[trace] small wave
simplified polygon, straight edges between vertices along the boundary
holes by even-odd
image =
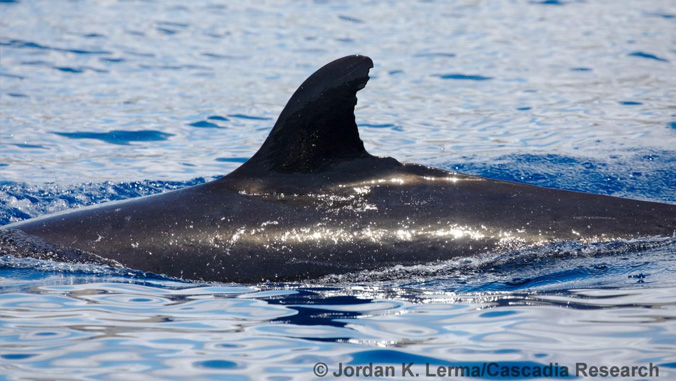
[[[478,75],[474,75],[457,73],[454,73],[450,74],[442,74],[434,75],[442,79],[459,80],[465,80],[482,81],[489,80],[493,79],[493,77]]]
[[[177,30],[169,29],[170,28],[157,27],[156,30],[164,34],[169,35],[173,35],[179,32]]]
[[[583,156],[579,157],[555,154],[534,155],[530,154],[519,154],[500,156],[488,162],[483,158],[472,159],[456,164],[439,164],[438,166],[449,170],[501,180],[526,183],[543,187],[652,201],[674,203],[676,199],[673,189],[676,185],[676,158],[668,151],[633,151],[626,150],[623,156],[614,156],[605,161]],[[626,168],[635,168],[630,172]]]
[[[394,124],[388,123],[377,124],[373,123],[360,123],[359,126],[362,127],[368,128],[383,129],[391,129],[395,131],[403,131],[403,128]]]
[[[34,42],[14,39],[12,40],[0,42],[0,46],[3,46],[15,48],[28,48],[42,50],[47,50],[61,52],[72,53],[82,55],[105,55],[112,54],[112,52],[103,50],[92,50],[72,48],[62,48],[52,47],[40,44]]]
[[[414,57],[437,57],[452,58],[457,56],[453,53],[435,52],[431,53],[423,53],[415,54]]]
[[[95,264],[71,263],[29,258],[18,258],[11,255],[0,255],[0,268],[3,280],[0,284],[0,289],[4,292],[8,292],[14,289],[21,290],[29,290],[36,286],[44,287],[50,284],[63,285],[66,278],[66,284],[89,284],[97,282],[116,283],[129,283],[157,287],[174,287],[189,284],[199,286],[201,285],[155,274],[126,268]]]
[[[639,51],[635,51],[637,52],[630,53],[629,56],[643,58],[655,60],[665,62],[669,62],[669,61],[665,59],[652,54],[647,53]]]
[[[94,139],[103,141],[107,143],[121,145],[126,145],[134,142],[163,141],[174,135],[173,134],[152,130],[124,131],[126,130],[114,130],[105,133],[89,132],[54,132],[54,134],[72,139]]]
[[[212,180],[199,177],[186,182],[152,181],[89,183],[72,185],[60,185],[51,183],[39,185],[32,185],[24,183],[0,182],[0,226],[34,217],[73,208],[82,207],[109,201],[115,201],[160,193],[200,184]]]
[[[540,1],[531,2],[532,4],[547,5],[554,5],[558,6],[565,5],[566,3],[562,1],[558,0],[544,0]]]
[[[109,63],[119,63],[127,61],[123,58],[108,58],[102,57],[104,58],[100,58],[99,61]]]
[[[32,258],[22,258],[11,255],[0,255],[0,269],[6,270],[9,269],[28,269],[47,272],[74,273],[89,274],[114,275],[131,276],[137,276],[142,275],[145,273],[134,270],[123,268],[97,264],[75,263],[36,259]]]
[[[218,59],[239,60],[245,60],[249,58],[249,56],[226,55],[214,53],[206,52],[205,52],[201,55],[208,57]]]
[[[0,76],[9,78],[20,79],[25,79],[25,77],[23,76],[18,75],[14,74],[6,73],[1,73],[0,71]]]
[[[20,148],[29,149],[47,149],[47,148],[41,145],[27,144],[13,144],[16,146]]]
[[[364,23],[364,21],[360,19],[350,16],[343,15],[339,15],[338,18],[341,20],[359,24]]]
[[[224,128],[217,124],[207,121],[197,121],[199,122],[195,122],[188,124],[189,126],[199,128]]]
[[[253,116],[242,114],[230,114],[229,117],[234,118],[252,120],[271,120],[271,118],[265,117]]]
[[[217,158],[214,160],[221,162],[228,162],[241,163],[245,163],[250,158],[242,157],[220,157],[222,158]]]
[[[207,117],[207,120],[213,120],[224,121],[228,121],[229,119],[225,117],[217,115],[215,115]]]

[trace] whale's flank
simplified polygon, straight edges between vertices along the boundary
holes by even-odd
[[[0,254],[73,262],[120,264],[128,268],[190,279],[243,282],[292,281],[404,265],[416,265],[490,253],[500,253],[573,241],[588,245],[657,236],[672,237],[676,229],[676,205],[664,204],[559,190],[483,178],[412,164],[402,164],[392,158],[370,156],[365,150],[355,122],[356,93],[365,86],[372,61],[365,56],[349,56],[330,63],[309,77],[292,96],[260,150],[237,170],[217,180],[171,192],[58,213],[0,227]],[[544,250],[543,255],[558,254]]]

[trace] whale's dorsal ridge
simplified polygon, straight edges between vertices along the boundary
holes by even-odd
[[[370,156],[366,151],[360,138],[355,120],[354,109],[357,102],[356,92],[365,87],[369,78],[368,73],[374,64],[369,57],[358,55],[351,55],[336,60],[322,67],[304,81],[292,96],[283,110],[268,137],[255,155],[233,173],[239,174],[269,172],[284,173],[314,173],[322,171],[332,164],[341,161]]]

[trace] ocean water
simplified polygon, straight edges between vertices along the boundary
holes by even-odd
[[[61,210],[177,189],[211,180],[233,170],[257,151],[294,89],[317,68],[340,56],[357,53],[370,56],[375,63],[368,86],[358,94],[357,121],[366,147],[371,153],[472,174],[563,189],[676,204],[676,9],[672,1],[458,1],[380,2],[283,1],[232,2],[200,1],[66,1],[0,0],[0,221],[2,225]],[[421,379],[439,367],[479,367],[491,362],[520,369],[590,366],[658,366],[659,377],[628,376],[624,379],[676,379],[676,241],[672,238],[648,238],[637,241],[590,245],[566,243],[544,249],[481,257],[426,266],[390,268],[304,283],[244,284],[207,284],[164,278],[127,270],[0,257],[0,379],[313,379],[324,363],[330,372],[367,365],[396,367],[393,379],[403,379],[402,363]],[[481,374],[476,379],[563,379],[575,375],[507,376]]]

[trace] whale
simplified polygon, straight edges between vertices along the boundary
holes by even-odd
[[[559,242],[608,242],[653,237],[673,237],[676,231],[676,205],[554,189],[475,176],[416,164],[402,163],[393,158],[373,156],[366,151],[355,120],[356,93],[365,87],[374,64],[368,56],[350,55],[326,64],[305,80],[290,98],[263,144],[253,156],[230,174],[203,184],[161,194],[96,205],[25,220],[0,227],[0,254],[67,262],[103,264],[191,280],[244,283],[312,280],[330,275],[439,262],[494,252],[507,252],[528,247],[543,247]]]

